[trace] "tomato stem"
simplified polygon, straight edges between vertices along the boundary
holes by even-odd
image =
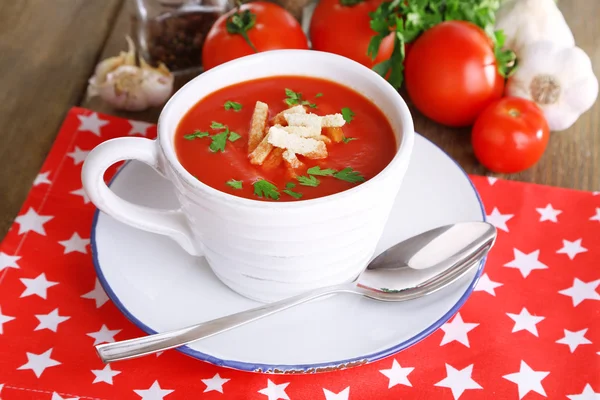
[[[234,13],[227,19],[226,26],[228,33],[233,34],[237,34],[241,35],[250,47],[256,52],[259,52],[254,45],[250,40],[248,36],[248,31],[255,26],[256,20],[256,15],[249,10],[245,10],[241,13],[239,10]]]
[[[339,0],[339,2],[342,6],[346,6],[351,7],[361,3],[365,1],[366,0]]]
[[[508,114],[512,117],[516,118],[520,116],[521,114],[519,110],[517,109],[512,108],[508,110]]]

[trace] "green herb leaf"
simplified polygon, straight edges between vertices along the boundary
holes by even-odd
[[[224,104],[225,111],[226,110],[232,110],[236,112],[240,111],[242,108],[242,104],[237,102],[230,101],[226,101]]]
[[[336,170],[332,169],[322,169],[318,166],[315,166],[308,169],[307,172],[309,175],[324,176],[331,176],[336,173]]]
[[[342,139],[342,140],[344,144],[348,144],[350,141],[357,140],[357,138],[351,137],[347,137],[343,136]]]
[[[289,182],[285,185],[285,189],[292,189],[296,187],[296,185],[294,183],[290,182]]]
[[[227,185],[235,189],[242,189],[243,185],[243,183],[242,181],[234,180],[233,179],[226,182]]]
[[[305,176],[298,176],[297,179],[301,185],[313,187],[317,187],[320,183],[320,182],[315,176],[311,175],[307,177]]]
[[[317,105],[306,100],[302,100],[302,94],[299,92],[294,92],[293,90],[286,88],[285,93],[287,97],[284,102],[289,106],[298,105],[306,105],[310,107],[311,108],[317,108]]]
[[[236,132],[230,131],[228,139],[231,142],[233,142],[241,138],[241,135],[237,134]]]
[[[348,167],[334,174],[333,176],[338,179],[352,183],[356,183],[365,181],[365,178],[358,172],[349,167]]]
[[[295,192],[290,189],[287,189],[283,190],[283,193],[287,194],[292,197],[296,199],[300,199],[302,196],[302,194],[298,192]]]
[[[230,131],[226,130],[218,134],[213,135],[212,137],[212,141],[209,147],[209,149],[213,152],[217,152],[219,151],[224,152],[228,135]]]
[[[355,114],[350,108],[346,107],[345,107],[341,109],[341,112],[344,119],[347,123],[350,123],[352,121]]]
[[[317,93],[315,96],[315,98],[318,98],[323,96],[323,93]]]
[[[203,132],[199,130],[197,130],[190,134],[184,135],[184,139],[189,140],[193,140],[197,138],[203,138],[209,136],[210,136],[208,132]]]
[[[226,25],[226,29],[229,34],[237,34],[241,35],[246,42],[255,52],[259,52],[258,51],[255,46],[250,40],[248,36],[248,31],[254,27],[256,23],[256,15],[248,10],[244,10],[243,12],[239,12],[239,9],[227,18]]]
[[[278,200],[280,196],[276,186],[269,182],[263,179],[258,181],[253,184],[254,190],[254,194],[261,198],[265,197],[266,198],[270,198],[274,200]]]
[[[221,123],[214,121],[213,120],[210,127],[213,129],[223,129],[227,128],[227,126]]]

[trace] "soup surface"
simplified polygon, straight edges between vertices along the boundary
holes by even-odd
[[[330,81],[310,77],[284,76],[260,79],[232,85],[208,95],[191,108],[180,122],[175,135],[176,154],[183,167],[202,182],[218,190],[249,199],[275,201],[293,201],[311,199],[338,193],[359,185],[378,174],[392,159],[396,152],[396,139],[387,118],[370,100],[351,89]]]

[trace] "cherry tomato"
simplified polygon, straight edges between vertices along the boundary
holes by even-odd
[[[217,19],[207,34],[202,53],[202,61],[204,69],[207,70],[228,61],[258,52],[280,49],[308,49],[308,41],[298,21],[282,7],[270,2],[257,1],[245,4],[238,8],[232,10]]]
[[[531,167],[540,159],[546,148],[549,139],[550,131],[542,110],[532,101],[516,97],[505,97],[488,105],[476,120],[472,130],[472,144],[475,155],[481,164],[492,171],[500,173],[516,173]]]
[[[448,126],[470,126],[479,114],[488,104],[502,96],[504,85],[504,79],[498,72],[492,43],[483,30],[471,23],[463,21],[446,21],[435,26],[426,31],[413,42],[405,62],[405,82],[407,91],[414,105],[426,116],[435,121]]]
[[[368,46],[371,39],[376,33],[370,27],[370,19],[369,14],[377,9],[382,0],[320,0],[314,11],[311,20],[309,31],[312,47],[315,50],[330,52],[347,57],[370,68],[382,61],[389,59],[392,53],[394,44],[394,38],[392,33],[383,39],[375,61],[367,55]]]

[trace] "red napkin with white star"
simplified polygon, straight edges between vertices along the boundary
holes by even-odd
[[[453,318],[427,338],[408,349],[380,361],[342,371],[307,375],[270,375],[236,371],[201,362],[174,351],[104,366],[92,345],[140,336],[144,333],[127,320],[110,301],[95,276],[89,248],[91,222],[95,209],[81,188],[80,171],[87,152],[102,141],[123,135],[156,136],[155,126],[74,108],[70,111],[18,217],[0,247],[0,397],[5,400],[22,399],[254,399],[258,400],[461,399],[557,399],[588,400],[600,397],[600,194],[498,180],[476,176],[471,177],[484,201],[487,217],[500,231],[475,292]]]

